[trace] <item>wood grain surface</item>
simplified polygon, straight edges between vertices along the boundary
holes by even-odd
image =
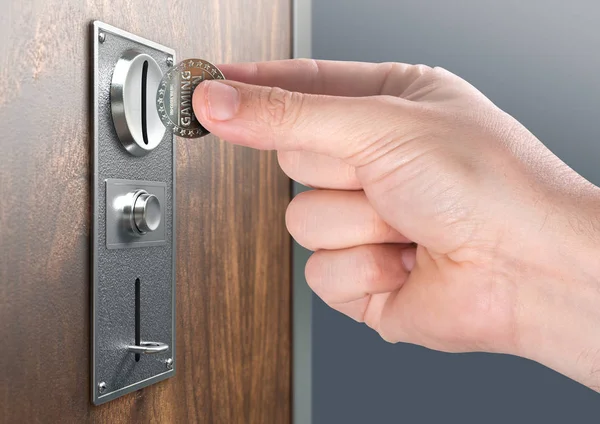
[[[118,0],[91,2],[76,0],[4,0],[0,18],[0,342],[0,423],[11,423],[289,423],[291,415],[291,325],[290,242],[284,225],[284,212],[290,196],[290,184],[278,168],[275,154],[233,147],[212,137],[191,141],[178,140],[177,181],[177,373],[176,377],[95,408],[90,402],[90,330],[89,326],[90,282],[89,251],[90,224],[89,49],[89,24],[95,18],[176,49],[179,57],[201,57],[217,63],[276,59],[290,57],[290,0]]]

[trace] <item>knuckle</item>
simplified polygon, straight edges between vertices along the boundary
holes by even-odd
[[[278,164],[282,169],[285,172],[293,167],[293,163],[295,151],[290,151],[279,150],[277,153]]]
[[[318,295],[322,293],[324,266],[318,251],[310,256],[306,264],[305,269],[305,278],[307,283],[312,290]]]
[[[436,69],[424,64],[415,64],[413,66],[415,70],[418,74],[423,75],[430,72],[434,69]]]
[[[409,64],[393,62],[383,62],[378,65],[384,77],[381,85],[380,94],[388,93],[388,88],[392,88],[394,80],[400,75],[406,76],[408,80],[415,80],[431,72],[432,68],[426,65],[420,64],[413,65]]]
[[[364,222],[362,226],[363,236],[363,240],[375,240],[383,238],[391,233],[392,231],[391,227],[384,221],[380,217],[373,209],[368,217],[367,215],[364,219]]]
[[[379,325],[376,330],[381,338],[388,343],[397,343],[401,341],[410,341],[411,337],[408,336],[407,329],[407,325],[406,321],[389,315],[389,310],[384,310],[380,312],[379,321]]]
[[[383,265],[374,253],[369,247],[366,246],[359,250],[357,261],[360,266],[360,276],[367,292],[370,292],[372,287],[377,285],[377,283],[381,281],[385,273]]]
[[[306,202],[308,195],[306,193],[301,193],[294,197],[288,206],[285,218],[288,231],[296,241],[304,247],[310,249],[310,246],[307,245],[307,225],[306,221],[307,217],[307,209]]]
[[[378,332],[380,336],[384,341],[389,343],[394,344],[400,341],[398,337],[391,332],[389,330],[380,328]]]
[[[439,66],[434,66],[436,67],[430,68],[430,69],[432,76],[439,79],[451,80],[460,79],[458,76],[444,68]]]
[[[277,153],[278,161],[279,165],[283,172],[291,178],[297,181],[300,167],[300,151],[294,151],[278,150]]]
[[[294,239],[298,239],[299,231],[298,232],[299,226],[299,219],[297,211],[296,203],[293,199],[287,207],[285,218],[286,226],[288,231]]]
[[[270,126],[279,127],[294,126],[299,118],[304,96],[300,93],[292,92],[276,87],[272,87],[264,91],[260,98],[259,119]]]
[[[299,68],[300,68],[306,72],[315,74],[319,72],[319,64],[315,59],[307,58],[301,58],[295,60],[298,67]]]

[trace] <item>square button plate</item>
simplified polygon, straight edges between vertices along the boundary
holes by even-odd
[[[141,189],[156,196],[160,205],[166,205],[166,184],[161,182],[136,181],[132,180],[108,179],[106,183],[106,244],[108,249],[117,249],[137,247],[158,246],[166,244],[165,235],[165,223],[163,218],[156,230],[142,235],[135,235],[127,231],[123,224],[122,200],[127,194],[135,191]]]

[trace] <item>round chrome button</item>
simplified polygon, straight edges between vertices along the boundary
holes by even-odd
[[[135,196],[134,194],[134,203],[132,211],[132,218],[134,228],[139,234],[143,234],[154,231],[159,227],[161,220],[161,207],[158,199],[155,195],[147,193],[145,190],[139,190]]]

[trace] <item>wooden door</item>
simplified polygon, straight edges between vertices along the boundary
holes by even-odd
[[[179,58],[200,57],[216,63],[278,59],[290,57],[290,0],[4,0],[0,16],[0,423],[81,423],[288,423],[291,416],[290,240],[285,230],[284,213],[290,194],[290,183],[278,168],[275,155],[230,146],[212,136],[196,141],[177,140],[177,376],[95,408],[90,401],[90,104],[90,21],[97,19],[175,49]]]

